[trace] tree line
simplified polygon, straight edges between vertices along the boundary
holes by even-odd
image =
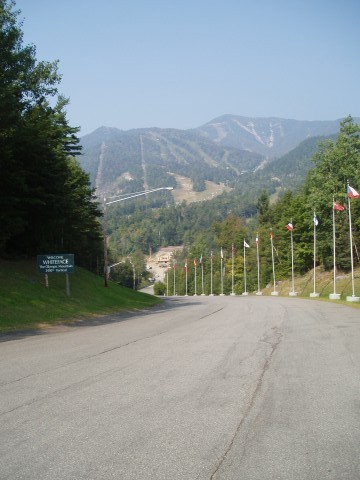
[[[76,158],[81,152],[77,135],[79,129],[69,125],[66,115],[67,99],[59,93],[58,88],[61,79],[57,62],[37,61],[35,45],[24,45],[19,11],[15,9],[15,2],[8,0],[0,0],[0,196],[1,200],[0,217],[0,248],[2,257],[21,257],[44,253],[75,253],[77,263],[94,269],[101,250],[101,228],[98,220],[101,215],[87,174],[82,170]]]

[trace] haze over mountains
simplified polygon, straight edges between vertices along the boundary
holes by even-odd
[[[187,179],[191,182],[193,190],[199,192],[207,190],[210,184],[219,184],[233,187],[248,178],[249,174],[255,177],[261,177],[262,184],[269,168],[269,180],[277,174],[277,179],[281,184],[286,177],[291,184],[298,184],[311,166],[310,158],[316,150],[319,140],[338,133],[341,120],[327,121],[301,121],[277,118],[260,118],[229,115],[223,115],[197,128],[189,130],[146,128],[123,131],[115,128],[101,127],[90,134],[82,137],[83,154],[80,159],[81,166],[90,174],[91,183],[97,188],[98,193],[109,193],[130,192],[165,186],[182,187],[183,179]]]
[[[223,115],[196,129],[196,131],[203,133],[206,137],[221,145],[255,152],[269,158],[276,158],[288,152],[297,146],[301,142],[307,138],[332,135],[338,132],[341,119],[333,121],[302,121],[272,117],[268,118],[247,117],[232,115]]]

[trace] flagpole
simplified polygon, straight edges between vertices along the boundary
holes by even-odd
[[[246,243],[244,238],[244,241],[244,274],[244,291],[242,295],[248,295],[247,288],[246,270]]]
[[[336,237],[335,216],[335,210],[343,211],[344,207],[343,206],[336,203],[334,197],[333,198],[332,208],[333,212],[332,214],[333,224],[333,250],[334,274],[334,292],[329,294],[330,301],[331,300],[340,300],[341,296],[340,293],[336,293]]]
[[[293,295],[295,293],[294,288],[294,260],[293,243],[293,234],[291,230],[291,260],[292,278],[292,291]]]
[[[170,269],[169,265],[167,268],[166,277],[166,293],[167,291],[166,295],[169,296],[169,267]]]
[[[348,199],[349,219],[350,244],[351,262],[351,270],[352,292],[352,296],[347,296],[346,299],[347,301],[356,302],[360,302],[360,297],[355,296],[354,270],[353,248],[352,229],[351,205],[350,198],[359,198],[360,194],[353,188],[349,186],[349,181],[347,181],[347,195]]]
[[[291,221],[287,226],[288,230],[290,231],[291,245],[291,262],[292,282],[292,291],[289,292],[289,295],[292,296],[297,296],[297,292],[295,292],[294,283],[294,257],[293,238],[293,229],[292,218]]]
[[[196,279],[197,266],[196,259],[194,259],[194,296],[197,296]]]
[[[174,260],[173,267],[174,277],[173,282],[174,280],[173,288],[174,292],[173,290],[173,295],[176,296],[176,263]]]
[[[271,295],[276,296],[278,295],[278,292],[276,290],[276,283],[275,274],[274,255],[273,237],[272,230],[270,234],[271,244],[272,263],[273,275],[273,292],[271,292]]]
[[[201,269],[201,277],[202,289],[202,293],[201,295],[205,296],[204,287],[204,272],[203,263],[203,259],[202,254],[200,259]]]
[[[247,294],[247,286],[246,269],[246,255],[245,238],[244,241],[244,294]]]
[[[210,267],[211,272],[210,281],[210,296],[213,296],[213,254],[211,250],[211,254],[210,258],[211,262]]]
[[[258,290],[256,293],[256,295],[262,295],[262,293],[260,290],[260,271],[259,254],[259,247],[258,245],[259,241],[258,232],[256,237],[257,255],[257,265],[258,283]]]
[[[314,211],[314,246],[313,253],[314,251],[313,268],[314,272],[313,279],[314,285],[313,289],[313,293],[315,296],[316,288],[316,220],[315,222],[316,217],[315,210]]]
[[[233,296],[235,295],[234,290],[234,244],[232,244],[232,290],[231,295]]]
[[[221,256],[220,254],[221,258],[221,291],[220,295],[222,296],[224,295],[223,290],[223,252],[221,247]]]
[[[348,197],[348,201],[349,221],[350,243],[351,266],[351,272],[352,292],[352,296],[347,298],[348,301],[352,301],[353,298],[357,298],[355,297],[354,276],[353,253],[352,231],[352,227],[351,208],[351,203],[349,195]]]
[[[187,260],[186,258],[185,269],[185,282],[186,286],[185,291],[185,296],[188,296],[188,265]]]
[[[334,200],[334,196],[333,198],[333,206],[332,211],[333,215],[333,292],[335,296],[336,294],[336,239],[335,220],[335,215]]]
[[[317,219],[316,214],[314,209],[314,215],[313,219],[314,227],[314,236],[313,259],[313,272],[314,270],[313,279],[313,291],[314,292],[310,293],[310,297],[319,297],[319,295],[316,291],[316,227],[318,222]]]

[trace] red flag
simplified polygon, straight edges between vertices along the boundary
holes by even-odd
[[[258,235],[257,233],[255,241],[257,245],[259,244],[259,240]]]
[[[335,202],[334,201],[333,206],[334,210],[337,211],[344,211],[345,209],[345,207]]]
[[[293,224],[289,222],[286,226],[286,227],[289,231],[293,231]]]
[[[197,263],[196,259],[194,259],[194,265],[196,268]]]
[[[348,198],[360,198],[360,194],[352,187],[349,184],[347,187],[347,194]]]

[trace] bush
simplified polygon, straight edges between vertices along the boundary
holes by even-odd
[[[154,284],[154,295],[165,295],[166,287],[164,283],[160,281]]]

